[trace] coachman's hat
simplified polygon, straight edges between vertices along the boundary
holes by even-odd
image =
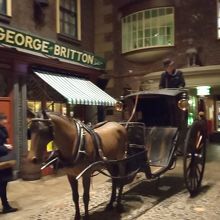
[[[163,64],[165,68],[169,66],[174,64],[174,61],[169,58],[167,58],[163,60]]]

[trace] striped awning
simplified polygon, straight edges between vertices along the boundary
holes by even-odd
[[[94,84],[90,81],[86,79],[78,78],[73,76],[54,73],[41,71],[39,70],[34,70],[34,73],[52,87],[59,93],[67,99],[68,103],[73,104],[91,105],[112,106],[116,103],[116,100],[109,95]]]

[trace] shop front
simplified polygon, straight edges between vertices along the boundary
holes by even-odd
[[[0,111],[6,113],[9,120],[8,127],[10,134],[10,140],[16,148],[17,154],[17,170],[19,170],[22,155],[27,151],[27,112],[31,110],[35,114],[44,109],[55,111],[63,115],[75,117],[85,121],[96,122],[97,114],[97,106],[113,106],[117,101],[95,85],[99,76],[104,73],[105,63],[103,59],[89,52],[81,51],[58,44],[52,41],[35,36],[16,30],[4,26],[0,26],[0,81],[1,85],[0,92]]]

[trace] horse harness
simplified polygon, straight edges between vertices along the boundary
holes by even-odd
[[[59,150],[54,150],[48,158],[46,163],[43,164],[45,164],[42,168],[42,169],[48,166],[53,163],[58,159],[61,163],[63,166],[72,167],[80,161],[83,157],[87,157],[88,155],[86,151],[86,145],[85,136],[87,131],[90,135],[92,139],[93,143],[95,147],[95,151],[93,155],[93,162],[95,161],[97,157],[104,161],[108,159],[104,156],[104,154],[102,148],[101,140],[99,135],[94,131],[93,127],[86,125],[82,122],[80,120],[74,119],[75,125],[76,125],[77,135],[76,134],[77,138],[76,144],[73,148],[72,155],[72,160],[68,161],[60,155]],[[48,125],[49,130],[52,140],[54,137],[54,132],[52,120],[50,118],[46,119],[39,118],[35,118],[31,120],[34,121],[49,122]],[[100,125],[101,127],[103,124],[107,123],[107,120]],[[77,148],[76,153],[74,152],[75,146]]]
[[[76,125],[77,133],[77,139],[76,143],[77,151],[75,155],[74,156],[74,152],[72,152],[72,161],[66,161],[59,157],[63,165],[68,166],[73,166],[78,163],[78,161],[82,159],[82,157],[88,156],[87,152],[86,151],[86,144],[85,137],[87,131],[90,135],[92,139],[93,143],[95,147],[95,151],[93,155],[93,162],[96,160],[97,156],[102,160],[107,160],[107,159],[104,155],[102,148],[101,140],[100,137],[94,130],[91,126],[89,126],[78,120],[74,119]]]

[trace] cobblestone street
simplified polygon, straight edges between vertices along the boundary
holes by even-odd
[[[220,146],[211,144],[208,148],[207,164],[200,194],[194,198],[190,198],[187,190],[184,185],[182,167],[182,161],[180,157],[176,168],[168,172],[158,181],[146,181],[143,175],[138,174],[135,181],[131,184],[125,187],[123,198],[124,212],[119,213],[115,210],[108,212],[103,210],[110,198],[111,186],[110,181],[100,175],[94,178],[91,189],[89,211],[90,209],[91,220],[99,219],[112,220],[122,219],[127,220],[136,219],[141,220],[150,219],[154,220],[161,219],[173,219],[184,220],[190,219],[203,220],[207,219],[218,220],[220,217],[219,202],[220,204],[220,177],[219,173],[220,153]],[[19,212],[5,215],[0,215],[1,220],[45,220],[49,219],[60,220],[73,219],[74,210],[74,206],[72,202],[70,189],[67,182],[66,177],[62,176],[56,178],[46,177],[41,180],[29,182],[18,180],[10,183],[9,191],[9,195],[13,205],[18,205],[20,208]],[[81,196],[80,198],[82,215],[84,210]],[[82,196],[82,190],[80,187],[80,195]]]

